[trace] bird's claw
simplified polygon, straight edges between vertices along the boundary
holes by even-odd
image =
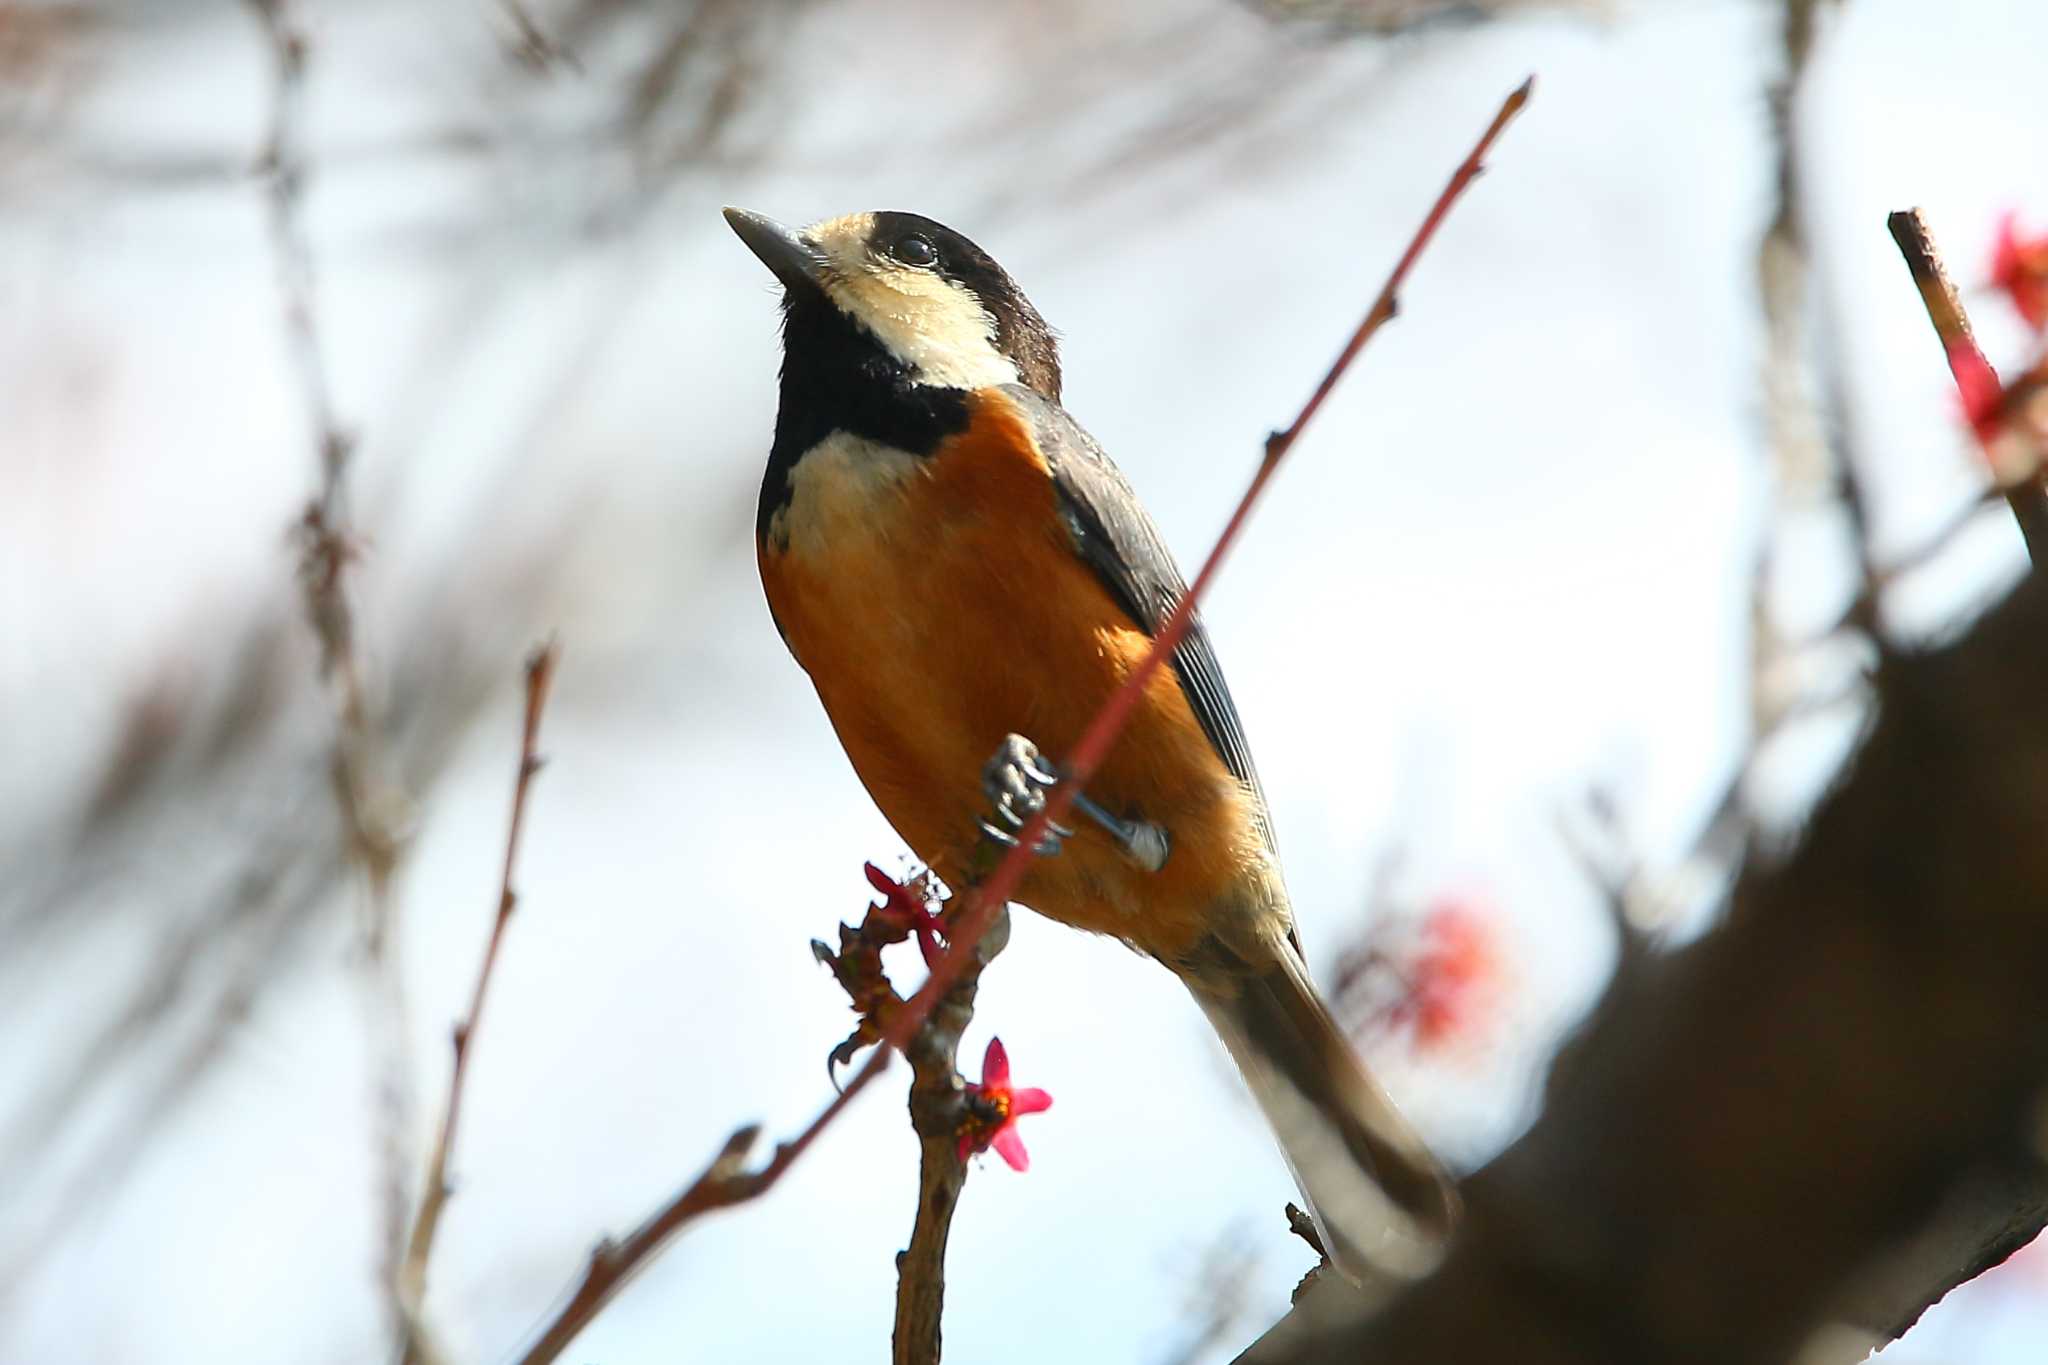
[[[994,820],[984,817],[977,821],[983,835],[1005,848],[1016,847],[1019,841],[1014,831],[1020,830],[1045,808],[1047,790],[1059,781],[1058,774],[1043,761],[1036,746],[1027,738],[1012,733],[1005,739],[983,768],[983,789],[993,804]],[[1064,840],[1073,836],[1074,830],[1054,822],[1047,822],[1045,832],[1033,850],[1042,857],[1059,854]]]
[[[984,835],[1004,848],[1015,847],[1019,841],[1014,831],[1020,830],[1046,805],[1046,791],[1062,779],[1054,766],[1044,760],[1034,742],[1013,733],[1005,738],[983,769],[983,789],[993,803],[994,820],[983,817],[977,822]],[[1082,791],[1073,794],[1072,807],[1108,832],[1134,861],[1152,872],[1164,866],[1171,847],[1170,835],[1161,825],[1118,817]],[[1048,821],[1045,835],[1033,850],[1041,856],[1056,855],[1075,830]]]

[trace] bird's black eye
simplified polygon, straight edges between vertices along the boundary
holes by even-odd
[[[938,251],[930,239],[921,233],[913,233],[896,240],[891,249],[891,254],[899,263],[918,268],[925,268],[935,265],[938,260]]]

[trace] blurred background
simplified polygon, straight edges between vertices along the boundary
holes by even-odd
[[[728,202],[798,222],[863,208],[911,208],[968,232],[1008,266],[1065,338],[1068,407],[1122,462],[1185,563],[1200,560],[1274,428],[1290,418],[1499,98],[1532,71],[1540,91],[1410,283],[1401,312],[1296,451],[1207,610],[1272,798],[1307,946],[1402,1103],[1458,1164],[1477,1165],[1528,1123],[1549,1053],[1598,992],[1613,951],[1612,897],[1679,938],[1708,923],[1731,840],[1792,829],[1861,723],[1855,651],[1814,647],[1856,586],[1854,548],[1811,397],[1822,393],[1863,478],[1880,559],[1924,544],[1983,487],[1933,339],[1882,220],[1922,203],[1964,284],[1978,285],[2000,213],[2048,217],[2048,9],[2031,0],[1793,2],[1810,48],[1777,1],[1071,0],[965,6],[936,0],[467,0],[262,4],[0,4],[0,1359],[353,1362],[389,1349],[388,1245],[409,1211],[446,1090],[448,1047],[494,912],[527,649],[552,631],[564,646],[505,950],[476,1050],[427,1315],[454,1361],[504,1359],[558,1300],[599,1235],[627,1230],[750,1118],[789,1134],[830,1097],[822,1058],[852,1020],[806,944],[867,903],[861,864],[903,865],[761,603],[750,537],[779,364],[775,286],[717,217]],[[1275,1318],[1311,1257],[1279,1215],[1293,1188],[1221,1053],[1170,977],[1115,946],[1021,915],[965,1050],[1001,1032],[1021,1082],[1053,1091],[1026,1176],[983,1161],[954,1228],[946,1340],[969,1361],[1223,1359]],[[898,1074],[864,1099],[764,1203],[695,1226],[581,1338],[582,1361],[880,1357],[917,1178]],[[2048,1333],[2048,1273],[2024,1256],[1938,1308],[1886,1361],[2034,1362]],[[1937,636],[2010,584],[2025,556],[2004,514],[1988,514],[1904,585],[1894,626]],[[1985,291],[1968,295],[1994,363],[2020,346],[2019,324]],[[1807,251],[1767,309],[1759,244],[1789,209],[1775,242]]]

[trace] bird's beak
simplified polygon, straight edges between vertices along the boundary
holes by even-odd
[[[802,235],[766,216],[733,207],[723,209],[725,219],[747,247],[766,265],[787,288],[819,284],[825,257],[814,244]]]

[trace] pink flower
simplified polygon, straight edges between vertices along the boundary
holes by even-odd
[[[2037,333],[2048,329],[2048,234],[2031,238],[2022,238],[2018,230],[2016,213],[2008,210],[2000,219],[1991,268],[1991,282],[2006,293],[2021,316]]]
[[[925,898],[917,896],[871,862],[864,865],[868,882],[883,898],[883,904],[872,908],[869,914],[916,937],[919,949],[929,969],[943,952],[936,929],[937,917]]]
[[[981,1082],[966,1086],[967,1120],[960,1134],[958,1151],[961,1159],[992,1148],[1016,1171],[1023,1172],[1029,1169],[1029,1156],[1015,1127],[1022,1116],[1049,1110],[1053,1098],[1041,1088],[1012,1088],[1007,1053],[998,1037],[992,1037],[986,1050]]]

